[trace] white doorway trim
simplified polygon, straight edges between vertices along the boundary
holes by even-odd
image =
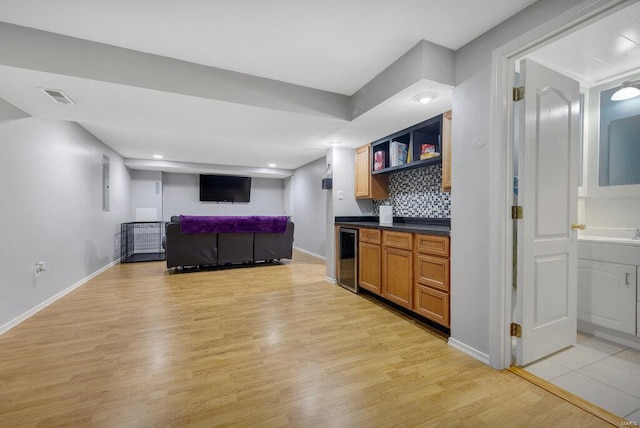
[[[513,258],[512,241],[513,237],[511,216],[513,164],[513,104],[510,99],[515,75],[515,60],[537,49],[605,16],[636,2],[638,0],[588,0],[529,32],[493,51],[492,58],[492,80],[491,84],[492,106],[491,140],[495,142],[495,147],[490,153],[490,240],[489,244],[490,264],[489,268],[490,290],[489,350],[490,354],[489,364],[496,369],[505,369],[511,365],[511,341],[509,333],[512,307],[512,264]]]

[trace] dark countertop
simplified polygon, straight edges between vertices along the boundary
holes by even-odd
[[[334,225],[341,226],[364,228],[368,228],[393,231],[445,236],[450,236],[450,219],[424,219],[394,218],[393,225],[380,225],[377,217],[372,217],[368,218],[364,217],[335,217]]]

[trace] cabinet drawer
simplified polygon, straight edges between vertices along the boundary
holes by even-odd
[[[423,316],[446,327],[450,327],[449,304],[449,294],[422,285],[416,284],[414,300],[414,311]]]
[[[438,289],[445,292],[449,292],[450,275],[449,260],[441,257],[437,257],[421,254],[416,254],[415,259],[415,279],[417,283]]]
[[[449,237],[445,236],[424,235],[416,234],[415,241],[415,251],[435,255],[446,257],[449,257]]]
[[[401,249],[412,250],[413,237],[411,233],[399,232],[393,232],[384,230],[382,234],[383,246]]]
[[[359,231],[359,238],[360,242],[365,242],[375,244],[381,244],[381,230],[377,229],[372,229],[360,228]]]

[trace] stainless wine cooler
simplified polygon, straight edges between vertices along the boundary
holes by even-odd
[[[354,229],[339,227],[339,253],[338,257],[339,263],[338,284],[346,289],[358,294],[358,230]]]

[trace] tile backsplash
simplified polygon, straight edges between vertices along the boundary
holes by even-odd
[[[437,164],[422,168],[418,168],[390,174],[389,181],[389,199],[373,201],[373,215],[379,215],[379,206],[384,205],[393,205],[393,215],[399,217],[451,218],[450,205],[450,193],[441,192],[441,165]]]

